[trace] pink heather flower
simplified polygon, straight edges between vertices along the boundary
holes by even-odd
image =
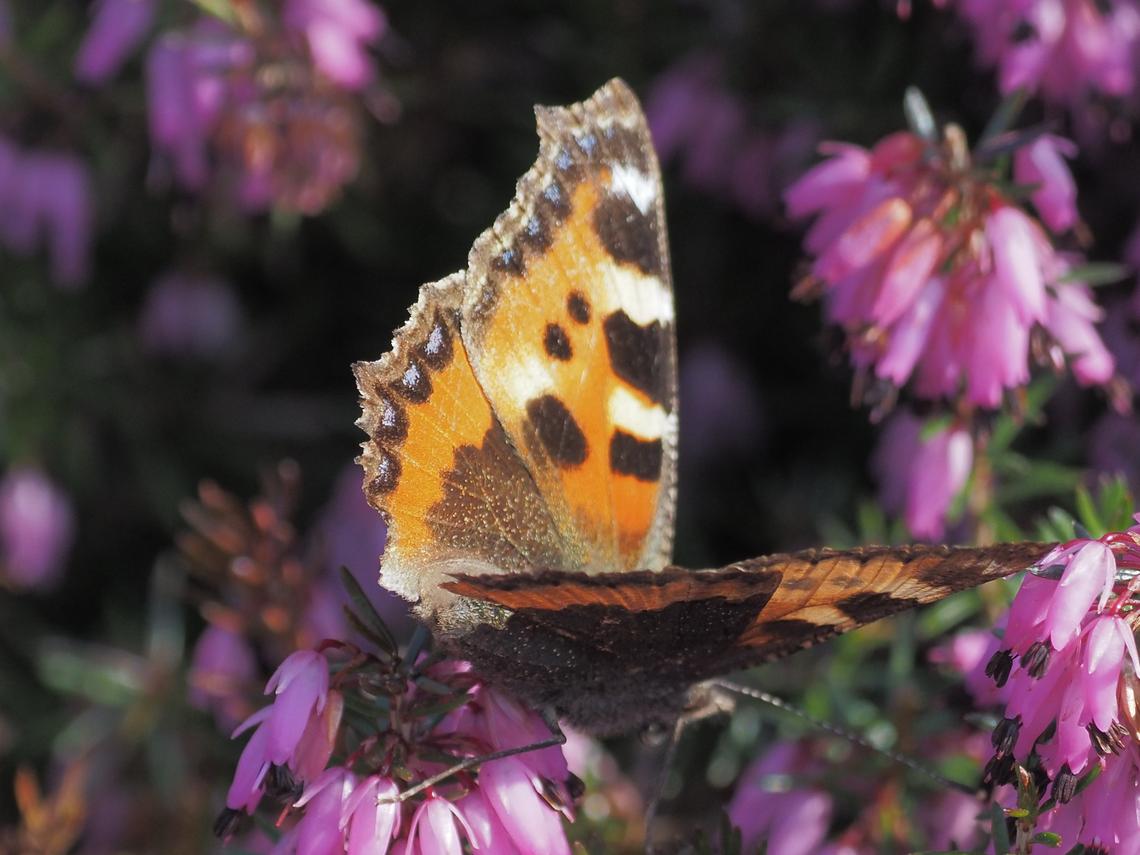
[[[274,692],[276,697],[268,723],[270,734],[270,756],[274,763],[283,764],[295,751],[311,715],[322,711],[328,696],[328,665],[323,655],[311,650],[299,650],[286,658],[271,677],[266,686],[266,694]]]
[[[489,740],[495,750],[505,750],[544,741],[550,738],[550,729],[538,714],[524,707],[506,695],[494,689],[485,688],[480,694],[485,716],[483,723]],[[560,745],[518,754],[517,759],[536,773],[552,782],[561,783],[568,777],[568,767]]]
[[[523,852],[547,853],[551,855],[569,855],[570,851],[562,825],[560,814],[553,810],[543,797],[541,780],[521,758],[528,755],[519,755],[492,761],[483,765],[479,773],[479,789],[510,837]],[[474,836],[469,829],[469,838]]]
[[[1040,93],[1047,100],[1077,108],[1085,106],[1090,91],[1118,97],[1129,94],[1134,88],[1134,56],[1140,34],[1140,13],[1134,0],[1100,3],[1093,0],[957,0],[955,7],[974,30],[980,62],[997,66],[1000,88],[1005,94],[1021,88]]]
[[[307,788],[295,806],[306,808],[304,813],[295,830],[295,852],[299,855],[340,855],[346,851],[344,827],[342,817],[352,797],[356,783],[355,776],[341,767],[333,767]]]
[[[1005,196],[989,171],[973,171],[960,130],[950,127],[942,143],[929,143],[907,131],[887,136],[871,150],[833,143],[820,147],[828,159],[810,170],[784,194],[790,215],[816,217],[804,239],[804,248],[815,256],[809,277],[796,287],[799,295],[823,294],[827,319],[844,329],[855,368],[899,388],[913,381],[915,393],[925,398],[964,398],[967,404],[997,409],[1007,391],[1028,383],[1031,351],[1057,370],[1067,363],[1081,384],[1104,384],[1113,376],[1114,362],[1094,327],[1102,316],[1086,285],[1066,279],[1081,258],[1058,254],[1043,227]],[[1040,213],[1053,228],[1069,227],[1076,219],[1073,183],[1060,153],[1076,152],[1063,141],[1045,135],[1015,154],[1017,177],[1039,186],[1033,197]]]
[[[994,733],[995,756],[987,767],[987,777],[1000,783],[1009,777],[1014,763],[1029,764],[1034,754],[1052,783],[1051,794],[1058,804],[1044,818],[1038,828],[1062,835],[1062,849],[1081,843],[1100,846],[1109,851],[1138,851],[1140,783],[1132,726],[1134,709],[1120,707],[1140,668],[1131,619],[1119,610],[1133,594],[1131,586],[1112,602],[1119,565],[1135,570],[1140,563],[1140,524],[1123,533],[1112,533],[1098,540],[1078,540],[1054,549],[1039,565],[1052,573],[1061,568],[1060,580],[1028,575],[1010,610],[1002,647],[986,665],[986,673],[995,678],[1006,700],[1004,719]],[[1093,766],[1100,766],[1100,774],[1081,794],[1074,793],[1077,780]]]
[[[488,802],[481,789],[476,789],[456,803],[473,832],[472,840],[473,846],[482,851],[507,855],[518,855],[520,850]]]
[[[375,78],[375,70],[366,50],[366,46],[375,44],[386,28],[385,18],[380,9],[366,0],[286,0],[283,15],[286,26],[304,35],[315,65],[325,76],[338,85],[351,90],[361,89]]]
[[[221,279],[178,271],[172,271],[158,278],[151,287],[146,297],[139,321],[140,335],[144,347],[152,353],[185,358],[215,358],[237,343],[242,324],[242,311],[233,289]]]
[[[462,855],[463,849],[460,828],[465,832],[466,839],[474,841],[474,833],[466,819],[450,801],[436,797],[429,797],[418,808],[413,818],[406,844],[408,852],[415,851],[423,855]]]
[[[728,807],[728,813],[733,825],[740,829],[745,849],[751,850],[762,841],[767,841],[767,852],[773,855],[808,855],[819,851],[826,835],[833,805],[830,796],[821,791],[792,785],[789,781],[812,770],[799,747],[793,743],[780,742],[756,759],[743,774]]]
[[[387,850],[393,837],[399,832],[400,816],[400,804],[393,802],[381,803],[380,799],[389,799],[398,795],[398,787],[391,779],[373,775],[361,782],[345,803],[339,824],[342,831],[347,829],[348,837],[347,855],[383,855]]]
[[[968,629],[954,635],[949,641],[934,648],[929,657],[932,662],[951,668],[964,678],[965,687],[977,705],[983,707],[997,705],[1001,700],[1001,694],[991,679],[984,674],[984,666],[1001,647],[1001,639],[990,630]]]
[[[1013,175],[1018,184],[1037,185],[1031,196],[1034,206],[1049,229],[1055,233],[1067,231],[1075,225],[1078,219],[1076,204],[1076,185],[1064,158],[1073,159],[1077,153],[1076,145],[1070,141],[1047,133],[1017,150],[1014,155]]]
[[[244,721],[231,736],[236,737],[252,728],[257,727],[243,750],[227,799],[227,808],[252,812],[259,802],[270,766],[287,767],[303,781],[314,781],[324,769],[333,751],[343,709],[342,695],[328,689],[328,664],[321,654],[307,649],[290,654],[267,682],[266,693],[275,692],[274,703],[259,710]]]
[[[220,626],[209,625],[194,646],[188,678],[190,703],[200,709],[211,711],[221,728],[228,730],[248,714],[246,694],[246,687],[253,682],[257,668],[254,654],[249,644],[243,637]]]
[[[93,20],[80,45],[75,61],[75,75],[80,81],[94,85],[102,84],[114,76],[145,37],[154,19],[155,0],[98,0],[93,6]]]
[[[890,512],[903,514],[909,529],[917,537],[933,540],[941,539],[945,528],[945,519],[953,501],[966,484],[973,465],[973,441],[968,431],[961,427],[951,425],[940,429],[924,438],[922,421],[906,412],[894,414],[884,429],[872,463],[880,479],[882,504]]]
[[[233,732],[230,738],[235,738],[251,728],[256,727],[241,754],[227,795],[226,804],[228,808],[253,813],[261,799],[264,780],[270,766],[269,751],[269,729],[261,726],[272,712],[272,707],[265,707],[252,715]]]
[[[16,588],[52,588],[58,580],[74,537],[75,519],[71,501],[63,491],[40,470],[28,467],[17,467],[8,471],[0,482],[0,577]]]

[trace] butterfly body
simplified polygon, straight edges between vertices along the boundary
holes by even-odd
[[[475,242],[465,270],[423,287],[409,319],[380,361],[354,365],[362,406],[364,493],[390,524],[380,583],[410,600],[444,645],[472,662],[486,678],[594,733],[614,733],[672,721],[685,706],[692,686],[709,677],[775,658],[866,622],[1024,568],[1046,552],[1048,545],[1022,543],[974,550],[923,546],[769,555],[720,568],[694,571],[671,566],[678,422],[673,300],[660,174],[645,118],[628,86],[614,79],[581,105],[537,109],[540,158],[521,179],[512,206]]]

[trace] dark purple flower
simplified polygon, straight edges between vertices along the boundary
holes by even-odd
[[[139,322],[142,344],[152,353],[181,357],[210,358],[217,357],[237,342],[242,324],[242,311],[233,289],[221,279],[178,271],[173,271],[162,276],[153,284],[146,297]]]

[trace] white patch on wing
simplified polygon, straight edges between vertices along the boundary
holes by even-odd
[[[661,439],[665,434],[668,424],[668,416],[659,404],[645,404],[639,398],[622,386],[617,386],[611,394],[608,403],[608,413],[612,423],[629,433],[645,440]]]
[[[643,173],[631,166],[624,164],[613,164],[611,171],[611,190],[616,192],[623,191],[630,197],[642,214],[648,214],[655,202],[658,192],[658,182],[652,177]]]
[[[607,313],[622,309],[638,325],[645,326],[655,321],[667,323],[674,319],[674,308],[671,290],[657,276],[647,275],[623,265],[608,263],[601,269],[607,285]]]
[[[538,356],[530,356],[523,360],[511,360],[501,368],[505,378],[505,387],[514,400],[524,403],[549,392],[555,385],[554,380],[542,358]]]

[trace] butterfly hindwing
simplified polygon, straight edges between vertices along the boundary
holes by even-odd
[[[659,170],[646,122],[633,93],[616,79],[583,103],[562,108],[536,108],[541,150],[535,166],[520,180],[513,205],[476,242],[469,257],[469,288],[463,311],[463,336],[477,377],[509,437],[530,470],[568,549],[559,568],[594,572],[663,567],[671,556],[677,427],[673,300]]]
[[[768,661],[887,616],[1028,568],[1047,553],[1053,544],[1015,543],[984,547],[908,546],[836,550],[822,549],[764,556],[713,570],[693,571],[672,567],[658,573],[640,572],[594,576],[578,573],[535,573],[509,578],[476,577],[459,574],[443,586],[466,597],[499,605],[539,626],[548,626],[561,635],[575,634],[583,645],[605,644],[605,630],[618,621],[605,620],[605,613],[661,615],[680,604],[719,603],[721,620],[736,627],[714,654],[700,639],[690,638],[691,649],[641,650],[636,655],[686,660],[690,681]],[[663,641],[675,637],[677,646],[686,643],[686,634],[671,633]]]
[[[364,491],[370,503],[382,513],[390,526],[381,575],[384,585],[411,600],[431,599],[437,591],[442,569],[457,561],[471,572],[481,566],[503,572],[559,563],[563,548],[548,509],[524,465],[508,441],[474,375],[458,329],[465,282],[462,272],[424,287],[406,325],[396,334],[392,350],[377,361],[353,366],[364,412],[357,424],[368,434],[360,461],[365,470]]]

